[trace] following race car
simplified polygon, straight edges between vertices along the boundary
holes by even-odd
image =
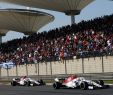
[[[55,83],[53,83],[53,88],[56,89],[65,88],[63,87],[70,88],[79,88],[83,90],[91,89],[104,88],[108,88],[109,86],[110,85],[105,85],[103,81],[104,80],[98,80],[94,81],[90,80],[87,80],[83,77],[77,77],[73,75],[71,76],[70,76],[64,79],[55,78]]]
[[[42,79],[37,81],[33,79],[29,78],[25,76],[18,78],[13,78],[12,82],[11,80],[11,85],[14,86],[36,86],[45,85],[45,83]]]

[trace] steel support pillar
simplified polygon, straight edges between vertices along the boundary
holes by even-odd
[[[75,15],[71,15],[71,24],[74,24],[75,22]]]

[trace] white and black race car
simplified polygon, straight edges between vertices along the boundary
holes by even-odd
[[[11,85],[14,86],[36,86],[45,85],[45,83],[42,79],[37,81],[33,79],[29,78],[25,76],[23,77],[17,78],[13,78],[11,82]]]
[[[55,78],[55,82],[53,84],[53,88],[58,89],[66,87],[67,88],[79,88],[83,90],[92,89],[104,88],[108,88],[109,86],[110,85],[105,85],[103,81],[104,80],[98,80],[94,81],[90,80],[87,80],[83,77],[78,77],[71,75],[73,76],[70,76],[64,79],[61,79]]]

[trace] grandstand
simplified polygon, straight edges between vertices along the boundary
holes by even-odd
[[[1,44],[0,49],[3,56],[4,54],[11,53],[13,59],[14,59],[18,60],[17,64],[31,63],[37,60],[38,62],[49,61],[51,60],[56,61],[54,60],[58,61],[60,57],[61,58],[69,59],[71,58],[72,60],[75,55],[77,57],[75,58],[90,57],[94,57],[104,55],[112,55],[112,47],[113,41],[112,43],[113,37],[111,36],[113,36],[112,32],[113,26],[112,28],[113,23],[112,18],[113,20],[113,15],[109,15],[111,16],[105,16],[101,18],[96,18],[93,20],[85,21],[79,22],[81,23],[65,26],[61,27],[63,28],[58,28],[54,30],[51,30],[47,32],[43,32],[38,34],[33,34],[28,37],[24,37],[23,39],[19,39],[12,41],[8,42],[10,43]],[[10,61],[11,59],[11,58],[8,54],[9,58]],[[63,53],[63,56],[61,56],[61,53]],[[6,47],[8,46],[9,48]],[[14,45],[15,43],[15,47]]]
[[[63,26],[59,28],[54,29],[47,32],[35,33],[23,38],[24,39],[17,39],[10,41],[6,43],[2,43],[0,46],[0,62],[2,62],[13,61],[16,65],[16,67],[7,71],[2,69],[1,72],[1,76],[9,76],[9,73],[12,77],[14,75],[16,76],[25,74],[28,75],[51,75],[64,74],[68,74],[83,73],[81,74],[88,73],[109,73],[113,72],[112,68],[113,64],[112,56],[113,54],[113,15],[107,15],[105,16],[96,18],[92,20],[85,21],[81,21],[81,22],[77,24],[75,23],[71,25]],[[37,0],[41,2],[43,0]],[[14,3],[19,3],[17,2],[15,1]],[[80,10],[76,12],[79,13]],[[60,11],[64,13],[66,12],[62,11]],[[22,0],[17,0],[17,1],[21,1]],[[30,2],[25,2],[28,3]],[[53,10],[55,9],[50,9]],[[54,10],[57,11],[59,10]]]

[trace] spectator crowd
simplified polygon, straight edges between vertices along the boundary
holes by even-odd
[[[76,57],[76,58],[85,57],[93,57],[103,55],[112,55],[113,49],[113,15],[108,15],[110,16],[105,16],[96,18],[92,20],[85,21],[81,21],[81,22],[77,24],[69,25],[54,29],[47,32],[38,33],[35,33],[27,37],[23,37],[22,39],[17,39],[3,43],[0,46],[0,63],[8,61],[12,61],[17,64],[25,64],[42,62],[61,60],[68,59]]]

